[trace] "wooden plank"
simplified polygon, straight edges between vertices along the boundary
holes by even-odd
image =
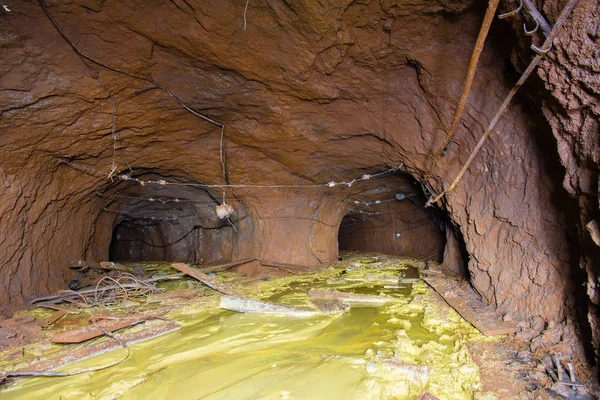
[[[446,277],[438,276],[427,276],[422,278],[453,308],[466,320],[470,323],[484,335],[490,336],[515,333],[519,331],[518,327],[510,323],[503,321],[501,315],[494,310],[490,306],[483,303],[476,294],[466,289],[460,288],[456,281]]]
[[[111,320],[100,322],[77,329],[60,333],[55,335],[51,338],[51,342],[56,343],[80,343],[87,340],[104,335],[106,330],[108,332],[113,332],[124,328],[133,326],[149,319],[151,317],[143,316],[144,317],[130,318],[126,318],[115,320]]]
[[[259,259],[258,260],[262,266],[278,268],[283,270],[287,270],[306,271],[304,272],[313,271],[319,268],[315,267],[303,266],[299,265],[282,263],[271,261]]]
[[[203,272],[209,272],[225,270],[230,269],[234,267],[252,262],[257,260],[254,258],[247,258],[249,259],[245,259],[223,264],[211,266],[202,267],[200,270]]]
[[[98,340],[84,347],[75,347],[72,345],[66,345],[64,349],[35,360],[27,364],[20,365],[21,369],[17,370],[38,371],[50,371],[56,368],[87,359],[93,356],[122,348],[121,344],[110,338],[106,338],[106,340]],[[151,326],[147,326],[140,330],[135,332],[127,332],[117,335],[120,340],[128,346],[136,343],[155,338],[180,329],[181,325],[171,322],[154,320]]]
[[[113,332],[125,328],[133,326],[145,321],[158,318],[168,312],[170,308],[164,307],[158,307],[138,312],[134,314],[122,315],[95,315],[90,318],[94,323],[90,325],[59,333],[52,337],[51,341],[55,343],[77,343],[104,335],[107,332]]]
[[[224,284],[213,278],[205,274],[197,269],[193,268],[186,264],[182,263],[173,263],[172,267],[196,279],[210,287],[215,290],[221,293],[234,296],[236,295],[236,291],[228,285]]]
[[[238,312],[249,313],[276,314],[294,316],[313,316],[321,313],[313,309],[297,307],[292,306],[275,304],[256,300],[231,296],[222,296],[220,302],[220,308]]]
[[[50,325],[57,321],[61,318],[69,313],[68,311],[64,310],[58,310],[49,317],[43,320],[43,325],[49,326]]]
[[[392,299],[386,297],[374,296],[343,292],[332,289],[310,289],[308,293],[308,298],[329,299],[337,299],[344,302],[350,303],[373,304],[384,304]]]

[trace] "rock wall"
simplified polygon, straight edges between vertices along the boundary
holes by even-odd
[[[246,211],[235,231],[219,239],[232,259],[249,256],[313,268],[325,266],[337,257],[337,231],[346,212],[344,199],[390,183],[386,178],[330,187],[309,185],[346,181],[401,165],[416,179],[423,179],[452,119],[485,6],[467,1],[251,1],[245,14],[242,1],[58,1],[36,2],[18,2],[0,13],[0,150],[3,162],[0,168],[0,249],[1,303],[17,306],[33,296],[66,287],[69,260],[84,258],[93,263],[106,258],[118,216],[102,211],[114,201],[96,193],[154,197],[157,186],[118,181],[118,173],[140,178],[152,173],[174,183],[259,184],[261,188],[225,188],[226,199]],[[582,331],[597,323],[598,228],[598,2],[581,0],[559,41],[536,74],[509,109],[459,185],[440,205],[464,239],[471,285],[502,312],[539,332],[547,322],[578,318]],[[487,41],[455,141],[426,184],[437,192],[448,185],[457,174],[521,70],[531,55],[517,21],[495,23]],[[552,24],[561,7],[553,0],[540,6]],[[583,273],[588,287],[588,297],[575,297]],[[560,179],[555,160],[561,160],[565,180]],[[225,180],[220,154],[221,142],[226,163]],[[572,200],[565,201],[561,180]],[[196,194],[184,193],[186,200],[196,200]],[[216,198],[221,199],[221,188],[214,188]],[[225,124],[223,141],[219,124]],[[548,122],[539,124],[541,114]]]
[[[596,352],[596,357],[600,360],[600,205],[599,201],[600,129],[600,10],[596,1],[580,1],[556,47],[556,51],[545,61],[538,75],[550,97],[541,101],[541,108],[555,139],[561,165],[564,169],[563,186],[573,200],[570,210],[570,229],[576,239],[577,249],[571,260],[574,269],[575,285],[585,285],[587,297],[579,288],[575,289],[577,302],[580,308],[580,319],[587,335],[591,335]],[[542,10],[554,20],[560,9],[551,2],[544,2]]]
[[[554,44],[553,49],[543,61],[530,81],[530,90],[525,93],[532,108],[532,116],[539,127],[538,142],[549,154],[546,161],[552,170],[550,175],[559,189],[552,202],[562,211],[566,219],[564,228],[569,237],[569,283],[568,305],[577,309],[580,333],[586,345],[595,346],[596,359],[600,359],[600,292],[599,287],[600,265],[600,234],[598,228],[600,220],[599,187],[600,139],[600,11],[596,0],[580,0]],[[529,38],[520,35],[514,45],[511,59],[518,70],[522,71],[531,54]],[[565,5],[558,2],[545,0],[536,2],[539,9],[552,26]],[[527,15],[519,16],[512,21],[513,28],[518,32]],[[542,38],[539,34],[532,39],[538,46]],[[507,3],[506,8],[512,7]]]

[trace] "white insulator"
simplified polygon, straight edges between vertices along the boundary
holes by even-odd
[[[229,204],[224,203],[216,207],[216,212],[219,218],[222,219],[229,217],[234,211],[233,207]]]

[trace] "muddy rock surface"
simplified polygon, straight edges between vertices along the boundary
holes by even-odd
[[[451,270],[468,280],[483,299],[520,322],[526,335],[537,336],[551,323],[566,324],[579,347],[588,342],[587,357],[600,347],[598,275],[600,271],[598,183],[600,92],[600,21],[597,1],[580,0],[553,49],[514,100],[455,191],[432,209],[423,209],[429,190],[439,192],[451,183],[531,57],[530,42],[542,43],[541,31],[529,38],[521,31],[528,14],[493,23],[454,142],[429,176],[427,171],[453,117],[486,5],[467,1],[250,1],[245,12],[245,1],[139,1],[50,0],[13,2],[0,11],[0,217],[0,305],[14,309],[36,296],[66,288],[73,275],[69,262],[158,259],[212,264],[249,257],[311,269],[324,268],[337,259],[339,246],[425,257],[453,264]],[[538,8],[552,26],[564,5],[555,0],[536,1]],[[221,220],[213,210],[224,201],[234,207],[234,214]],[[396,172],[350,184],[338,184],[403,165]],[[224,184],[283,185],[286,187],[213,187]],[[499,7],[503,13],[517,6],[508,0]],[[395,200],[397,194],[416,196]]]

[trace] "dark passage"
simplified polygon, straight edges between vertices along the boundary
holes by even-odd
[[[431,210],[424,207],[425,199],[417,182],[409,174],[397,174],[393,180],[386,181],[386,185],[380,185],[363,192],[348,201],[348,212],[341,222],[338,241],[340,250],[348,250],[365,251],[424,258],[437,261],[445,243],[444,233],[440,231],[435,215]]]
[[[109,257],[111,261],[176,261],[192,263],[210,263],[230,260],[233,228],[228,219],[221,220],[214,210],[220,203],[216,196],[207,189],[187,186],[176,187],[172,186],[147,188],[137,185],[131,185],[124,196],[122,188],[118,195],[106,195],[113,201],[104,209],[117,213],[110,246]]]

